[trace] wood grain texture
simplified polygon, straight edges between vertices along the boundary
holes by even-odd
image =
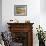
[[[32,23],[6,23],[9,25],[8,29],[9,27],[9,32],[10,30],[13,34],[14,31],[14,33],[19,32],[28,32],[28,46],[33,46],[33,30],[31,29],[33,29],[32,25],[34,24]],[[27,46],[27,45],[26,44],[26,46]]]

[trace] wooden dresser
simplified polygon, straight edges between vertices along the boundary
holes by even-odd
[[[9,27],[9,31],[11,31],[12,35],[13,38],[11,38],[15,40],[12,40],[19,43],[23,43],[23,45],[21,46],[33,46],[33,29],[32,31],[33,27],[32,28],[33,23],[6,23],[9,25],[8,29]]]

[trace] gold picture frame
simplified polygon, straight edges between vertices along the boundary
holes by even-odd
[[[14,5],[14,16],[27,16],[27,5]]]

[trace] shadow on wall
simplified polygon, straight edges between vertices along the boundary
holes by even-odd
[[[0,0],[0,31],[2,31],[2,0]]]
[[[40,12],[45,13],[46,13],[46,0],[40,0]]]
[[[2,16],[0,14],[0,32],[2,32]]]

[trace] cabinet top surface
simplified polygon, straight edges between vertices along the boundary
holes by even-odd
[[[33,25],[35,23],[6,23],[9,25],[20,24],[18,25],[23,24],[29,24]]]

